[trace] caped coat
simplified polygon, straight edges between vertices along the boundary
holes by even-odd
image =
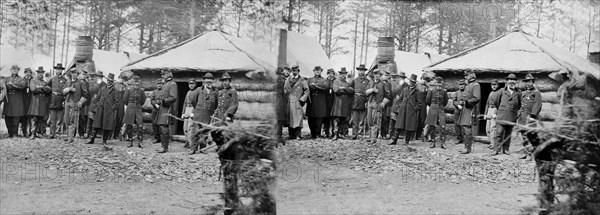
[[[436,86],[429,90],[427,94],[425,103],[430,107],[427,113],[427,117],[425,121],[426,125],[445,125],[445,116],[444,107],[447,105],[449,98],[446,90],[440,86]]]
[[[308,81],[309,92],[310,94],[306,110],[307,111],[306,116],[309,117],[327,117],[329,113],[327,113],[327,95],[330,89],[329,81],[321,76],[309,78]]]
[[[420,93],[416,87],[405,87],[400,95],[395,128],[401,129],[409,131],[416,131],[418,126],[418,122],[419,112],[423,103]]]
[[[158,119],[156,124],[161,125],[169,125],[174,124],[174,120],[170,119],[172,118],[166,114],[171,114],[177,116],[177,105],[176,103],[178,95],[178,91],[176,83],[172,79],[168,79],[165,83],[162,88],[160,97],[156,100],[161,103],[157,114]]]
[[[24,105],[24,95],[28,86],[26,86],[27,82],[25,79],[17,75],[14,75],[9,77],[5,78],[5,83],[7,91],[6,99],[6,103],[4,106],[3,115],[13,117],[18,117],[26,115],[27,110]]]
[[[30,81],[30,89],[32,94],[31,101],[30,105],[28,109],[28,115],[33,116],[48,116],[48,111],[50,96],[52,89],[48,85],[46,81],[35,78]]]
[[[218,92],[217,105],[217,107],[215,113],[215,117],[219,119],[223,120],[227,117],[233,118],[238,108],[238,94],[236,90],[230,87],[229,89],[223,89]]]
[[[310,92],[307,82],[304,78],[299,75],[295,78],[291,76],[287,78],[284,87],[284,92],[288,98],[289,122],[289,128],[303,128],[303,122],[304,112],[303,107],[307,100]]]
[[[63,76],[57,76],[52,78],[49,82],[49,86],[51,87],[52,91],[49,107],[51,109],[59,109],[59,110],[64,108],[63,104],[65,97],[62,92],[64,88],[67,81]]]
[[[116,123],[115,118],[116,116],[117,106],[120,102],[115,89],[114,90],[114,86],[110,86],[106,85],[99,91],[96,101],[91,101],[96,103],[96,112],[94,118],[93,124],[93,128],[101,129],[106,130],[114,130]]]
[[[521,107],[518,113],[518,123],[523,125],[529,123],[529,117],[533,118],[537,118],[541,110],[542,104],[541,92],[536,89],[528,90],[521,92]]]
[[[495,104],[497,108],[497,117],[496,115],[497,124],[507,124],[501,121],[516,122],[517,118],[517,113],[521,106],[521,93],[515,89],[513,93],[511,94],[507,87],[505,87],[499,91],[500,95],[495,99]]]
[[[285,95],[284,90],[284,86],[286,81],[286,77],[284,75],[280,74],[277,79],[277,87],[276,112],[277,120],[282,121],[286,126],[288,123],[289,112],[288,107],[288,97]]]
[[[392,99],[392,103],[391,112],[396,113],[398,113],[399,109],[399,106],[401,102],[401,97],[403,92],[405,88],[408,88],[408,84],[405,83],[401,85],[399,84],[394,86],[393,84],[392,87],[391,91]]]
[[[332,109],[331,116],[338,117],[350,117],[352,112],[352,106],[353,100],[354,90],[351,86],[351,83],[346,80],[343,81],[337,78],[333,83],[334,101]]]
[[[464,101],[463,109],[461,110],[459,120],[459,125],[465,125],[470,126],[477,123],[477,117],[479,113],[479,104],[481,97],[480,85],[477,82],[471,81],[465,88],[463,95],[462,101]]]
[[[364,76],[362,77],[358,77],[352,80],[351,85],[351,86],[355,91],[354,99],[353,101],[352,110],[367,110],[366,106],[367,100],[366,91],[369,85],[369,80]]]
[[[198,92],[198,96],[190,101],[195,108],[193,112],[194,116],[192,120],[207,124],[211,123],[212,119],[211,116],[213,116],[216,110],[217,106],[218,92],[214,89],[207,93],[207,89],[203,88]]]
[[[146,100],[146,96],[144,90],[139,87],[132,87],[125,91],[123,96],[122,103],[127,105],[124,116],[123,121],[124,124],[131,125],[135,124],[140,126],[143,124],[142,113],[142,106]]]
[[[90,112],[95,113],[96,105],[96,104],[92,102],[97,97],[100,90],[100,89],[106,85],[103,81],[99,84],[94,82],[89,82],[89,89],[88,94],[89,92],[90,101],[85,103],[87,103],[88,107],[88,112]]]

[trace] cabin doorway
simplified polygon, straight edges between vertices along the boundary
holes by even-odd
[[[481,100],[479,104],[480,106],[480,111],[478,119],[478,125],[474,126],[473,130],[473,134],[476,136],[487,136],[486,131],[486,120],[484,119],[486,104],[489,97],[489,95],[492,91],[491,82],[483,83],[479,82],[481,93]],[[504,83],[499,83],[498,89],[500,89],[504,87]]]

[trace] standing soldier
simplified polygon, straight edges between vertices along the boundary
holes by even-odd
[[[336,80],[335,75],[336,75],[334,69],[328,69],[327,72],[327,76],[326,80],[328,81],[329,86],[329,90],[327,90],[326,95],[326,115],[327,115],[323,120],[323,127],[324,133],[326,138],[331,138],[333,134],[333,117],[331,117],[331,114],[334,101],[334,94],[332,89],[331,89],[335,80]]]
[[[381,126],[382,122],[382,113],[390,99],[390,92],[389,85],[381,79],[381,73],[378,68],[373,71],[374,78],[372,82],[369,83],[369,87],[366,91],[366,95],[369,96],[368,102],[368,106],[367,119],[370,130],[370,140],[366,141],[369,142],[376,143],[376,139],[380,131]]]
[[[200,82],[193,78],[188,81],[189,90],[186,94],[186,96],[184,100],[182,118],[184,121],[183,130],[184,128],[184,134],[187,140],[186,145],[185,143],[184,148],[190,148],[191,139],[192,135],[192,129],[193,123],[191,122],[193,117],[194,117],[193,110],[194,112],[194,106],[191,101],[197,97],[200,90],[197,86],[197,82]]]
[[[503,154],[509,154],[509,148],[511,141],[511,134],[513,129],[513,125],[505,122],[511,122],[513,123],[517,121],[517,114],[521,106],[521,94],[516,88],[516,77],[514,74],[510,74],[507,78],[507,86],[500,90],[499,95],[494,102],[497,109],[497,113],[496,117],[497,121],[496,138],[492,156],[498,155],[501,149]]]
[[[172,72],[163,69],[162,73],[162,77],[166,83],[162,86],[161,95],[159,99],[157,99],[160,108],[158,112],[158,119],[157,123],[160,127],[160,135],[162,150],[157,153],[167,153],[171,136],[170,135],[170,126],[174,125],[175,123],[169,115],[170,114],[176,115],[175,109],[177,108],[176,101],[177,101],[178,91],[176,83],[172,80],[173,76]]]
[[[128,105],[124,116],[123,122],[126,126],[124,133],[128,135],[131,139],[128,147],[133,147],[133,125],[137,126],[136,127],[136,131],[138,143],[138,147],[142,149],[143,133],[143,129],[142,106],[146,99],[145,92],[140,86],[140,76],[133,76],[132,81],[132,86],[124,92],[123,99],[122,103]]]
[[[152,128],[155,139],[154,143],[158,143],[161,142],[160,133],[160,127],[158,123],[160,116],[158,113],[160,109],[160,101],[162,98],[162,86],[164,85],[164,81],[163,79],[159,79],[156,83],[157,84],[157,88],[153,91],[151,96],[152,114]]]
[[[278,139],[282,138],[283,131],[283,127],[288,127],[289,124],[288,119],[289,112],[288,107],[288,99],[284,92],[284,87],[286,80],[289,76],[290,72],[290,68],[286,65],[281,70],[278,74],[277,81],[277,94],[276,101],[277,105],[276,110],[277,116],[276,135]]]
[[[463,126],[465,150],[460,152],[462,154],[468,154],[472,151],[473,133],[472,126],[477,123],[477,115],[479,114],[479,110],[478,105],[481,98],[480,85],[476,81],[476,77],[474,71],[468,71],[466,77],[468,83],[465,88],[463,99],[459,103],[459,108],[462,109],[460,114],[459,123],[462,127]]]
[[[355,90],[355,94],[353,100],[352,110],[353,138],[351,139],[357,139],[359,134],[364,132],[365,126],[365,118],[367,113],[367,109],[366,105],[367,101],[367,96],[366,91],[369,85],[369,80],[365,77],[365,72],[367,69],[363,63],[355,69],[358,71],[358,77],[351,81],[351,87]]]
[[[79,134],[80,138],[87,139],[87,136],[89,136],[89,132],[87,130],[87,126],[88,116],[90,101],[92,98],[89,87],[90,87],[89,79],[90,73],[88,73],[86,68],[85,67],[80,75],[79,73],[79,80],[81,84],[85,85],[88,91],[88,97],[87,99],[82,105],[79,109],[79,117],[77,125],[77,133]]]
[[[332,117],[335,118],[335,123],[332,123],[332,127],[334,127],[334,141],[344,135],[344,131],[347,129],[348,119],[351,115],[352,96],[354,95],[354,90],[351,86],[351,84],[346,78],[347,72],[345,67],[342,67],[339,73],[339,77],[333,83],[332,88],[335,96],[331,114]]]
[[[49,94],[53,91],[44,80],[44,72],[43,67],[39,67],[37,71],[37,76],[31,80],[29,88],[32,94],[31,101],[30,105],[28,109],[28,115],[31,116],[30,122],[31,128],[31,139],[37,138],[39,134],[42,135],[45,133],[45,129],[44,116],[47,116],[48,114]]]
[[[307,82],[304,77],[299,76],[299,67],[297,64],[292,66],[292,75],[286,81],[284,87],[284,92],[288,99],[289,121],[288,132],[291,139],[301,139],[301,130],[303,126],[303,120],[304,114],[303,107],[306,103],[310,92]]]
[[[315,76],[308,79],[308,84],[310,92],[310,96],[308,102],[307,110],[308,123],[312,139],[316,138],[321,137],[321,133],[323,121],[324,118],[328,116],[326,112],[327,108],[326,104],[326,100],[327,93],[330,88],[328,80],[321,76],[322,70],[321,66],[317,66],[313,69]]]
[[[102,139],[102,143],[105,150],[109,150],[106,144],[107,141],[112,134],[111,132],[114,130],[116,124],[115,119],[116,112],[119,104],[117,94],[114,88],[114,73],[109,73],[107,77],[107,83],[105,87],[101,88],[95,101],[92,101],[97,104],[94,119],[93,126],[94,130],[91,135],[90,142],[87,144],[93,144],[96,136],[97,131],[102,130],[103,134]]]
[[[193,120],[201,123],[208,124],[210,123],[217,107],[218,93],[213,85],[214,79],[213,75],[210,73],[206,73],[204,77],[204,81],[202,89],[198,93],[197,97],[191,99],[191,103],[195,108],[193,112]],[[192,150],[189,154],[191,155],[196,153],[199,150],[197,149],[206,147],[206,137],[202,137],[201,141],[194,141],[192,146]],[[202,128],[202,125],[198,124],[194,124],[193,135]]]
[[[417,80],[417,76],[415,74],[411,74],[409,81],[410,83],[408,87],[403,87],[401,93],[399,93],[400,98],[398,99],[399,103],[398,108],[395,128],[397,129],[397,134],[401,130],[405,130],[405,145],[409,146],[408,145],[410,141],[418,127],[418,118],[420,109],[422,102],[421,97],[416,85]],[[390,145],[396,145],[397,143],[398,135],[396,135]]]
[[[115,114],[115,127],[113,133],[112,138],[117,139],[122,139],[123,137],[120,133],[123,126],[123,122],[122,121],[124,114],[125,104],[122,103],[123,94],[127,88],[127,83],[129,79],[128,77],[121,74],[119,77],[119,80],[114,83],[114,87],[116,95],[118,99],[117,110]]]
[[[390,120],[388,128],[389,130],[391,139],[392,139],[399,135],[395,128],[398,111],[400,103],[401,94],[407,86],[405,82],[406,77],[404,72],[399,72],[399,74],[396,73],[392,74],[391,91],[392,104],[390,108]]]
[[[226,124],[222,122],[233,122],[234,116],[237,111],[238,107],[238,92],[231,87],[231,78],[227,72],[225,72],[220,80],[222,84],[222,89],[218,93],[218,100],[217,98],[218,104],[215,112],[214,117],[222,121],[218,124]]]
[[[89,93],[87,84],[80,79],[79,80],[79,76],[78,70],[71,70],[66,86],[63,90],[63,94],[65,95],[65,114],[64,119],[68,129],[67,136],[64,140],[71,144],[74,141],[75,131],[78,126],[80,112],[81,108],[85,102],[89,99]],[[83,75],[81,78],[83,79]]]
[[[20,118],[21,129],[22,131],[23,137],[27,137],[31,134],[29,134],[31,124],[29,122],[30,117],[27,110],[30,105],[31,97],[31,89],[29,88],[32,77],[33,78],[32,74],[32,70],[29,68],[25,68],[24,71],[24,76],[23,78],[25,82],[26,86],[25,93],[24,91],[23,98],[23,102],[25,110],[25,111],[24,115]]]
[[[458,143],[457,141],[456,145],[460,144],[464,142],[464,132],[462,127],[459,122],[460,118],[460,114],[462,110],[462,106],[460,106],[460,101],[464,101],[464,90],[466,85],[466,81],[465,79],[461,79],[460,81],[459,79],[459,90],[455,92],[453,99],[454,112],[453,119],[455,131],[457,135]]]
[[[518,113],[518,118],[517,120],[518,124],[528,126],[533,121],[538,118],[542,105],[542,101],[541,92],[534,87],[534,78],[532,74],[528,73],[525,77],[524,81],[525,87],[525,91],[521,92],[521,107]],[[530,155],[533,151],[533,146],[529,145],[525,145],[525,155],[519,158],[523,159]],[[524,144],[528,144],[530,141],[523,141]],[[520,131],[525,138],[524,132],[525,131]]]
[[[9,136],[8,138],[18,136],[20,118],[24,116],[26,111],[24,107],[24,95],[27,87],[26,84],[26,80],[19,76],[18,73],[20,69],[17,65],[13,65],[10,70],[12,76],[5,78],[5,83],[7,91],[6,98],[6,103],[4,106],[3,114],[5,117],[5,121]]]
[[[389,129],[390,131],[389,123],[391,115],[391,107],[393,102],[391,102],[393,99],[392,86],[390,78],[390,74],[387,70],[383,70],[386,72],[382,75],[381,79],[385,86],[386,85],[390,92],[389,97],[389,101],[383,109],[382,111],[381,122],[380,130],[381,136],[383,139],[388,140],[390,139],[388,135],[390,134]]]
[[[95,116],[97,104],[98,103],[92,102],[97,100],[98,94],[101,88],[105,87],[105,83],[101,80],[104,76],[102,71],[98,71],[90,76],[94,79],[88,83],[89,85],[89,91],[88,91],[90,99],[89,103],[88,112],[88,119],[86,124],[86,128],[87,138],[91,138],[91,136],[94,132],[93,131],[93,127],[92,127]]]
[[[427,93],[429,89],[430,79],[430,77],[421,75],[421,79],[424,81],[417,84],[417,88],[421,97],[421,101],[423,101],[421,104],[418,119],[418,127],[415,135],[415,140],[420,140],[422,136],[422,141],[427,141],[427,137],[423,134],[423,130],[425,126],[425,120],[427,116],[427,106],[424,101],[425,101]]]
[[[493,116],[497,114],[497,109],[494,103],[496,99],[497,96],[499,96],[498,87],[498,81],[497,79],[493,79],[491,85],[492,91],[489,95],[486,104],[484,119],[486,119],[486,133],[490,142],[490,146],[489,144],[488,148],[492,149],[495,144],[494,143],[496,127],[496,120]]]
[[[436,82],[428,92],[426,97],[426,101],[425,103],[429,106],[429,110],[427,114],[426,123],[429,127],[428,131],[426,131],[426,134],[432,132],[437,135],[441,142],[440,148],[445,149],[445,129],[446,121],[444,109],[448,102],[448,97],[447,92],[442,85],[443,78],[439,77],[435,77],[435,82]],[[429,148],[435,148],[436,139],[435,135]]]
[[[63,123],[64,109],[63,104],[64,100],[63,89],[66,83],[66,79],[62,76],[62,72],[64,68],[60,62],[54,68],[55,72],[55,76],[49,81],[49,85],[52,89],[52,93],[51,95],[49,107],[50,111],[49,119],[50,123],[50,139],[54,139],[57,131],[57,126],[63,127]]]

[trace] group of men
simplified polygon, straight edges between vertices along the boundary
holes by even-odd
[[[304,117],[306,116],[311,138],[325,137],[337,140],[346,136],[351,139],[357,139],[361,136],[368,136],[366,142],[376,143],[379,138],[388,140],[392,139],[390,145],[396,145],[403,132],[406,146],[414,138],[430,142],[430,147],[434,148],[439,143],[440,148],[446,148],[445,128],[446,124],[445,108],[450,100],[441,77],[422,77],[422,82],[417,82],[417,76],[413,74],[408,79],[404,72],[394,73],[384,70],[374,69],[368,77],[365,73],[368,69],[363,64],[356,68],[358,76],[352,80],[344,67],[337,73],[332,69],[327,70],[326,76],[322,76],[323,69],[318,66],[313,69],[314,76],[309,78],[301,77],[298,65],[282,67],[277,71],[279,92],[277,134],[281,139],[283,127],[288,127],[289,139],[301,139],[301,131]],[[541,95],[533,86],[533,77],[530,73],[525,77],[526,91],[520,92],[515,88],[516,78],[514,74],[507,78],[507,88],[497,91],[498,81],[494,79],[492,86],[494,90],[488,98],[484,117],[488,122],[487,129],[492,141],[491,147],[496,155],[501,151],[507,154],[512,125],[503,121],[516,122],[519,118],[519,123],[524,124],[531,122],[531,118],[536,118],[541,108]],[[473,71],[467,71],[464,79],[459,82],[460,88],[454,95],[451,106],[454,106],[454,123],[459,141],[466,148],[459,153],[471,154],[473,141],[473,126],[478,122],[480,115],[481,89]],[[352,135],[348,135],[348,126],[352,124]]]
[[[102,144],[106,150],[111,150],[106,144],[108,139],[129,140],[129,147],[133,147],[136,138],[138,147],[142,148],[143,128],[142,107],[146,100],[146,95],[141,85],[140,76],[121,76],[119,81],[115,80],[115,76],[112,72],[105,77],[102,72],[87,72],[85,66],[77,66],[62,74],[65,69],[59,62],[54,68],[54,77],[49,78],[45,75],[46,71],[40,66],[36,72],[36,76],[32,75],[33,71],[29,68],[23,69],[24,77],[19,76],[20,67],[16,65],[11,67],[11,76],[0,80],[0,103],[4,103],[3,116],[4,116],[9,138],[21,136],[33,139],[42,137],[57,138],[60,128],[66,128],[67,137],[63,140],[71,144],[77,135],[83,139],[89,139],[88,144],[94,144],[97,133],[102,131]],[[204,76],[202,91],[194,86],[197,80],[190,81],[190,91],[186,97],[184,115],[186,122],[185,134],[191,134],[191,127],[199,130],[200,126],[191,126],[190,119],[208,124],[216,120],[222,124],[227,121],[231,122],[237,109],[237,93],[230,85],[231,78],[226,72],[221,79],[222,85],[217,88],[212,86],[213,79],[212,74],[208,73]],[[178,101],[177,86],[170,71],[162,71],[161,76],[157,83],[159,87],[152,94],[150,99],[153,109],[152,122],[156,140],[162,144],[161,154],[167,152],[175,123],[171,115],[177,115]],[[197,152],[197,147],[192,149],[192,153]],[[135,130],[137,137],[132,136]],[[193,107],[190,111],[187,107]]]

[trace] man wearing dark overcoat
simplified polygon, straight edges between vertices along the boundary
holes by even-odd
[[[322,70],[321,66],[316,66],[313,71],[315,75],[314,77],[308,78],[308,85],[310,93],[306,110],[307,111],[306,115],[308,118],[308,123],[312,139],[316,138],[321,137],[322,126],[324,118],[328,116],[326,103],[327,101],[327,94],[330,88],[328,80],[321,76]]]
[[[26,88],[24,93],[23,96],[23,102],[24,106],[26,109],[24,114],[20,119],[20,125],[22,133],[22,137],[29,137],[30,133],[29,134],[31,124],[30,123],[30,117],[28,113],[27,109],[30,105],[31,97],[31,91],[30,87],[29,89],[30,83],[33,77],[32,74],[32,70],[29,68],[25,68],[24,71],[24,76],[23,78],[26,84]]]
[[[427,137],[425,136],[423,131],[425,126],[425,120],[427,116],[427,106],[424,101],[425,101],[428,90],[429,92],[431,78],[427,76],[422,75],[421,78],[424,81],[422,82],[417,83],[417,88],[419,91],[421,97],[421,101],[423,101],[422,105],[421,103],[418,119],[418,126],[417,130],[415,134],[415,140],[420,140],[422,136],[423,137],[422,141],[427,141]]]
[[[472,151],[473,133],[472,126],[476,124],[479,112],[479,104],[481,97],[480,85],[476,81],[476,77],[474,71],[468,71],[466,77],[468,84],[466,85],[462,100],[459,103],[459,108],[461,111],[459,120],[459,124],[463,126],[464,138],[465,150],[460,152],[462,154],[468,154]]]
[[[153,143],[159,143],[161,142],[160,135],[160,127],[158,123],[160,116],[158,113],[160,109],[160,101],[162,97],[161,92],[162,94],[162,86],[164,85],[164,81],[162,78],[156,81],[157,87],[152,93],[151,95],[152,115],[152,130],[155,138],[155,142]]]
[[[280,69],[280,71],[278,70],[276,98],[276,106],[277,120],[276,131],[275,131],[277,138],[281,139],[283,132],[283,127],[288,127],[289,123],[288,99],[284,92],[284,87],[286,80],[289,76],[290,72],[290,68],[287,65]]]
[[[332,88],[333,84],[336,79],[335,77],[336,75],[334,70],[332,69],[328,69],[327,71],[327,75],[326,80],[327,80],[330,87],[330,88],[326,93],[326,112],[327,116],[323,118],[323,132],[326,138],[331,138],[333,134],[333,117],[331,117],[331,113],[333,105],[334,99],[334,94]]]
[[[28,115],[31,116],[30,122],[31,128],[30,135],[32,139],[36,138],[45,133],[45,128],[44,117],[48,115],[49,96],[52,90],[44,79],[44,71],[42,66],[36,70],[37,76],[31,80],[29,88],[32,94],[31,101],[28,110]]]
[[[408,145],[418,127],[418,120],[420,108],[423,102],[419,92],[416,85],[417,81],[417,76],[413,73],[409,79],[409,86],[403,88],[403,91],[399,95],[399,102],[397,113],[395,129],[400,130],[405,130],[405,145]],[[390,145],[396,145],[397,143],[398,135],[396,135]]]
[[[511,136],[514,125],[510,124],[517,122],[518,112],[521,106],[521,94],[516,87],[516,77],[514,74],[510,74],[507,78],[507,83],[505,87],[499,91],[499,96],[496,98],[495,103],[498,111],[496,117],[497,121],[496,138],[493,150],[492,155],[498,155],[501,150],[503,154],[509,154],[509,148],[511,141]]]
[[[214,76],[210,73],[206,73],[204,77],[202,89],[198,92],[197,97],[191,99],[191,103],[195,108],[193,112],[193,120],[202,123],[207,124],[211,123],[218,104],[218,92],[213,85],[214,80]],[[208,137],[203,137],[199,140],[201,141],[193,142],[192,143],[190,155],[194,154],[200,149],[204,148],[207,144],[206,139]],[[194,124],[192,134],[193,135],[203,127],[202,125],[198,124]]]
[[[352,139],[357,139],[359,134],[364,134],[365,130],[365,120],[367,113],[367,98],[366,91],[369,85],[369,81],[365,75],[367,70],[366,65],[362,64],[355,69],[358,73],[358,77],[351,81],[351,87],[356,91],[353,98],[352,111],[352,121],[353,127],[352,131],[353,135]]]
[[[120,99],[117,95],[116,91],[114,88],[115,76],[113,73],[109,73],[107,77],[107,85],[101,88],[95,101],[92,101],[97,104],[94,119],[93,126],[94,130],[91,135],[89,144],[93,144],[95,139],[97,131],[102,131],[102,143],[105,150],[111,149],[107,147],[106,143],[110,136],[111,136],[116,124],[115,117]]]
[[[79,77],[79,72],[81,72],[81,68],[76,70],[72,70],[68,76],[66,87],[63,89],[63,93],[65,96],[65,114],[64,119],[68,129],[67,136],[64,140],[71,144],[74,141],[75,131],[78,128],[79,116],[84,103],[89,99],[89,88],[86,82],[83,81],[84,76]]]
[[[176,103],[178,95],[178,89],[176,84],[173,80],[173,76],[172,72],[167,70],[162,70],[162,78],[166,81],[162,88],[160,98],[157,100],[159,104],[160,108],[158,111],[158,119],[157,123],[160,127],[160,135],[162,150],[157,153],[164,153],[168,152],[169,145],[171,136],[170,130],[170,126],[173,126],[177,123],[168,115],[171,114],[177,116],[176,113],[177,105]]]
[[[373,72],[373,81],[369,83],[369,87],[366,91],[367,96],[369,96],[368,101],[368,105],[367,120],[370,130],[370,139],[366,142],[376,143],[376,139],[379,134],[382,122],[382,114],[387,104],[390,100],[390,91],[388,83],[384,82],[381,78],[381,73],[379,69],[375,69]]]
[[[299,64],[292,65],[292,75],[286,79],[284,86],[284,93],[288,99],[289,121],[288,131],[290,139],[301,139],[301,130],[303,126],[303,122],[304,112],[303,107],[306,103],[310,93],[308,84],[304,77],[299,76]]]
[[[397,73],[393,73],[392,75],[391,88],[391,92],[392,104],[390,108],[391,112],[390,113],[389,132],[392,139],[398,135],[401,135],[396,132],[398,130],[395,127],[396,123],[398,107],[400,104],[399,100],[404,89],[409,85],[405,83],[406,76],[404,72]]]
[[[17,65],[13,65],[10,70],[12,76],[5,78],[5,83],[7,91],[6,99],[6,103],[4,106],[3,114],[5,117],[5,121],[8,132],[9,138],[18,136],[20,118],[25,116],[27,111],[24,105],[24,95],[26,91],[27,87],[27,81],[23,78],[18,75],[20,69]]]
[[[429,106],[427,117],[425,122],[429,128],[426,134],[430,132],[434,134],[433,140],[429,148],[434,148],[436,141],[436,135],[441,140],[440,146],[443,150],[445,147],[445,129],[446,121],[444,109],[448,102],[448,95],[442,84],[443,80],[441,77],[436,77],[435,80],[427,94],[425,103]]]
[[[119,79],[121,80],[115,81],[114,86],[117,98],[119,98],[117,106],[117,110],[115,114],[115,127],[112,138],[117,139],[122,139],[121,133],[121,129],[123,126],[123,118],[126,104],[123,104],[122,101],[123,95],[128,86],[127,84],[129,80],[129,77],[120,74]]]
[[[334,141],[344,135],[344,132],[347,128],[348,119],[351,115],[351,107],[353,99],[354,91],[355,90],[351,87],[351,83],[347,80],[347,72],[345,66],[340,69],[338,78],[333,82],[332,88],[334,95],[334,101],[331,114],[332,117],[335,118],[335,123],[332,123],[334,130]]]
[[[528,73],[523,81],[525,85],[525,90],[521,92],[521,107],[518,112],[518,116],[517,123],[521,125],[535,127],[535,125],[530,125],[530,123],[537,119],[541,110],[542,104],[542,99],[541,92],[533,86],[535,79],[531,73]],[[530,155],[533,151],[533,146],[531,146],[529,141],[523,141],[525,148],[525,155],[519,158],[525,158]],[[524,134],[524,130],[520,130],[523,137],[527,137]]]
[[[460,102],[464,100],[463,95],[464,97],[464,90],[466,85],[466,81],[465,79],[461,79],[458,84],[460,89],[456,91],[452,99],[453,99],[454,112],[453,117],[453,123],[455,131],[458,141],[456,145],[460,144],[464,142],[464,134],[462,126],[459,123],[460,119],[460,115],[462,106],[459,109],[460,103]]]
[[[86,122],[86,137],[84,138],[89,138],[93,132],[93,127],[92,127],[95,116],[96,108],[97,104],[91,101],[97,101],[96,97],[98,96],[98,93],[102,87],[104,87],[106,83],[103,82],[102,79],[104,77],[102,71],[96,71],[98,72],[90,74],[91,80],[88,82],[89,86],[89,93],[90,101],[86,102],[88,104],[87,111],[87,115],[88,119]]]
[[[218,104],[214,116],[222,122],[232,122],[237,111],[239,102],[238,99],[238,92],[231,87],[231,78],[227,72],[225,72],[220,79],[222,88],[218,93],[218,97],[217,102]],[[222,124],[224,123],[217,123]]]
[[[52,93],[51,95],[49,107],[50,111],[49,119],[50,123],[50,139],[53,139],[55,137],[57,130],[57,126],[63,127],[64,108],[63,103],[65,98],[63,94],[63,89],[65,86],[67,80],[62,76],[62,72],[64,68],[60,62],[54,68],[55,72],[55,76],[49,81],[49,85],[52,89]]]
[[[122,97],[123,102],[122,103],[127,105],[124,116],[123,123],[126,125],[124,133],[128,135],[131,139],[128,147],[133,147],[133,129],[134,124],[137,137],[138,142],[137,146],[140,148],[143,148],[142,144],[143,138],[143,129],[142,106],[146,100],[146,96],[144,90],[140,86],[140,76],[132,76],[132,86],[124,92],[123,99]]]

